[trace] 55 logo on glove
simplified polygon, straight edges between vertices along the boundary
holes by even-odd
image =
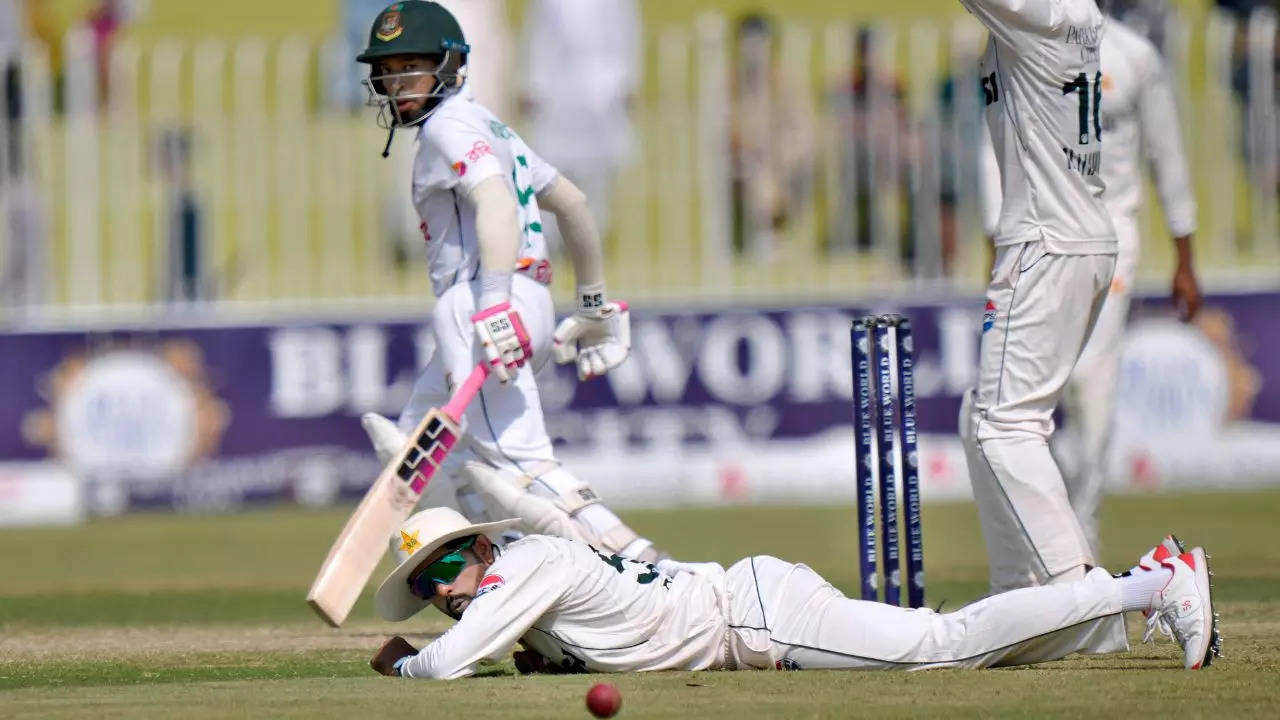
[[[517,311],[506,301],[482,310],[471,317],[477,339],[494,375],[503,383],[509,382],[523,365],[532,357],[533,351],[531,339]]]

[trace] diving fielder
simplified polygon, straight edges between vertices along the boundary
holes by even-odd
[[[500,383],[488,382],[462,418],[468,446],[449,455],[440,474],[424,493],[424,504],[458,504],[471,519],[483,520],[489,500],[499,498],[524,521],[523,530],[580,539],[629,557],[654,561],[659,557],[651,542],[638,536],[602,504],[590,486],[559,466],[545,427],[534,374],[552,353],[559,362],[576,362],[580,380],[599,376],[624,361],[630,349],[627,305],[607,298],[599,236],[583,192],[532,151],[512,129],[474,100],[466,81],[469,47],[454,17],[438,3],[407,0],[387,6],[374,21],[367,49],[356,59],[371,66],[366,84],[390,143],[397,128],[413,128],[418,143],[412,178],[413,203],[418,213],[436,303],[431,317],[436,348],[396,426],[378,415],[365,415],[363,422],[383,463],[405,445],[405,436],[432,407],[440,407],[478,362],[487,362]],[[578,310],[553,331],[554,311],[548,287],[552,271],[541,229],[543,208],[557,216],[574,269]]]
[[[499,550],[489,537],[516,521],[472,524],[449,508],[432,508],[409,518],[391,545],[398,564],[376,591],[375,606],[385,620],[404,621],[431,604],[458,622],[420,652],[398,636],[385,643],[370,663],[380,673],[415,678],[457,679],[474,673],[479,663],[503,661],[518,640],[526,650],[514,654],[518,668],[526,672],[632,672],[662,670],[813,669],[904,670],[950,667],[983,668],[1043,662],[1090,650],[1124,612],[1147,611],[1149,630],[1164,623],[1182,647],[1185,668],[1197,669],[1218,654],[1207,559],[1201,548],[1174,555],[1165,542],[1150,551],[1126,577],[1115,578],[1096,568],[1080,581],[1017,590],[993,596],[945,614],[847,598],[808,567],[767,556],[748,557],[726,569],[714,563],[683,564],[669,577],[653,566],[566,539],[530,535]]]
[[[991,32],[980,70],[987,122],[1001,174],[1003,206],[994,236],[996,255],[986,300],[977,387],[966,394],[959,424],[988,553],[991,592],[1081,579],[1096,561],[1070,504],[1063,478],[1047,445],[1053,430],[1053,413],[1104,300],[1115,268],[1117,245],[1114,228],[1102,202],[1099,44],[1104,20],[1093,0],[960,0]],[[1123,627],[1118,627],[1114,642],[1124,644]]]
[[[1149,162],[1168,228],[1177,248],[1177,261],[1171,283],[1171,296],[1184,320],[1193,319],[1202,299],[1192,261],[1192,237],[1196,227],[1196,208],[1180,136],[1173,90],[1158,50],[1147,38],[1108,14],[1101,44],[1102,94],[1102,131],[1106,139],[1102,160],[1102,176],[1106,187],[1103,198],[1116,230],[1119,247],[1115,274],[1098,320],[1066,387],[1064,403],[1075,443],[1054,444],[1072,455],[1071,470],[1065,478],[1069,497],[1095,558],[1100,550],[1099,514],[1105,479],[1107,450],[1112,428],[1113,402],[1121,347],[1141,245],[1137,215],[1143,203],[1142,168],[1144,158]],[[1000,210],[1000,196],[988,192],[984,198],[989,223]],[[986,187],[998,185],[998,172],[984,163]]]

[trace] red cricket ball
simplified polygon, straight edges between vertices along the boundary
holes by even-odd
[[[622,698],[618,689],[611,684],[599,683],[590,688],[586,696],[586,704],[589,711],[595,716],[601,718],[608,718],[614,716],[621,708]]]

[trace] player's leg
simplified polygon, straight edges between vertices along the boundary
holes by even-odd
[[[1096,653],[1124,612],[1151,610],[1177,624],[1190,666],[1202,660],[1215,642],[1207,567],[1201,550],[1166,560],[1159,569],[1118,579],[1098,568],[1081,581],[1015,590],[986,598],[951,613],[939,614],[927,608],[909,610],[895,606],[847,598],[809,568],[765,557],[752,558],[749,577],[740,565],[730,569],[729,580],[734,604],[733,625],[747,627],[746,636],[735,634],[737,657],[752,658],[750,648],[742,652],[742,637],[759,650],[759,627],[765,627],[771,644],[767,658],[774,667],[793,669],[823,669],[910,670],[948,667],[977,668],[1028,664],[1056,660],[1076,652]],[[732,591],[744,581],[755,586]],[[738,596],[746,594],[747,602],[739,602]],[[757,659],[755,666],[768,666]]]
[[[1114,400],[1121,349],[1130,306],[1131,291],[1138,254],[1138,232],[1136,218],[1127,215],[1113,218],[1121,248],[1112,282],[1098,319],[1072,374],[1063,395],[1063,404],[1070,430],[1071,441],[1062,443],[1055,437],[1053,454],[1064,461],[1064,475],[1070,503],[1080,523],[1095,558],[1099,556],[1101,546],[1099,529],[1100,507],[1105,488],[1108,452],[1113,428]]]
[[[1083,533],[1069,503],[1062,477],[1047,445],[1053,430],[1052,413],[1091,328],[1114,269],[1114,256],[1067,256],[1047,254],[1039,242],[1000,248],[988,293],[995,320],[984,325],[978,386],[964,410],[969,414],[962,426],[967,459],[989,559],[993,592],[1048,582],[1079,579],[1093,559]]]
[[[473,461],[459,466],[460,486],[481,490],[487,502],[496,503],[506,512],[518,512],[529,531],[553,532],[597,543],[616,553],[647,560],[658,558],[651,542],[636,535],[602,503],[589,484],[565,470],[556,458],[545,425],[535,373],[549,358],[555,314],[548,290],[542,285],[520,274],[513,281],[512,303],[519,312],[534,346],[533,368],[524,368],[510,384],[487,382],[467,410],[463,423]],[[474,295],[465,285],[446,292],[437,304],[433,320],[446,377],[463,378],[477,362],[471,344]],[[510,487],[543,500],[523,498],[505,491]],[[570,534],[563,523],[576,523],[578,535]]]

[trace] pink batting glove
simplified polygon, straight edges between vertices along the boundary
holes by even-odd
[[[518,369],[531,359],[533,352],[532,343],[518,312],[507,301],[482,310],[471,316],[477,339],[494,375],[504,384],[516,376]]]

